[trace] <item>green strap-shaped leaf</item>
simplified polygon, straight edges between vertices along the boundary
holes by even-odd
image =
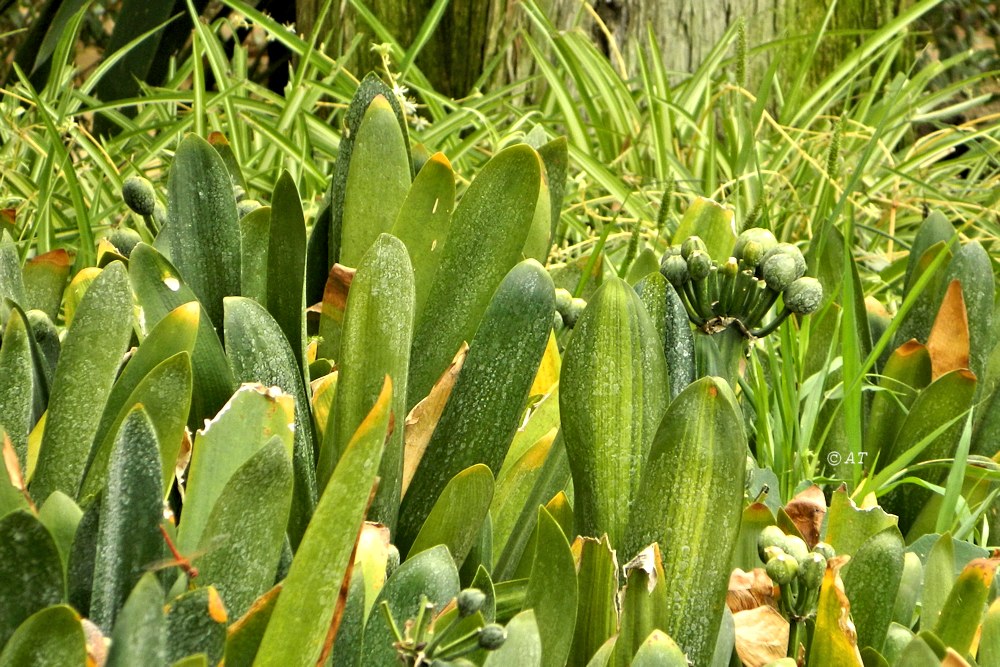
[[[630,285],[637,286],[642,280],[658,273],[660,262],[656,252],[651,248],[647,247],[642,250],[631,265],[625,277],[626,280]]]
[[[242,385],[215,418],[196,434],[188,476],[184,506],[178,532],[178,546],[183,551],[194,551],[202,541],[202,534],[212,512],[224,490],[235,473],[274,437],[279,438],[286,453],[291,456],[293,445],[294,401],[290,395],[270,390],[260,385]]]
[[[920,601],[921,609],[920,614],[923,627],[934,627],[938,622],[942,610],[949,595],[955,580],[955,563],[954,542],[950,533],[945,533],[935,541],[925,560],[923,586]]]
[[[827,515],[827,527],[825,539],[834,548],[836,553],[842,555],[854,555],[863,543],[872,536],[885,529],[896,525],[896,517],[889,515],[879,506],[863,509],[858,508],[847,492],[846,487],[842,485],[833,493]]]
[[[267,259],[267,308],[285,335],[300,367],[305,357],[304,342],[304,293],[306,238],[306,226],[300,198],[294,181],[288,172],[284,171],[275,185],[272,196]]]
[[[156,560],[162,552],[163,540],[158,529],[162,516],[163,491],[159,447],[154,427],[144,409],[140,406],[133,409],[122,423],[112,452],[106,490],[103,496],[97,542],[90,618],[107,633],[113,628],[115,620],[129,593],[142,576],[144,568]]]
[[[98,494],[105,484],[109,462],[117,434],[125,418],[136,405],[142,405],[155,429],[160,450],[163,489],[169,489],[172,482],[188,416],[193,381],[190,354],[185,351],[181,351],[162,362],[147,374],[123,403],[102,440],[96,443],[79,496],[81,499]]]
[[[79,614],[69,606],[59,605],[46,608],[34,614],[21,625],[0,652],[0,667],[47,667],[53,665],[82,665],[87,663],[87,648],[84,633]]]
[[[510,537],[517,528],[523,510],[548,458],[554,442],[554,433],[540,439],[518,458],[516,462],[501,470],[491,504],[490,511],[493,528],[493,562],[497,562]]]
[[[904,556],[904,562],[902,575],[893,609],[892,621],[908,628],[912,626],[916,607],[919,600],[923,581],[923,565],[919,557],[915,553],[907,552]]]
[[[994,558],[973,560],[962,571],[951,590],[934,627],[934,632],[946,646],[965,656],[970,650],[983,617],[983,609],[987,603],[990,590],[1000,560]]]
[[[293,478],[292,464],[289,454],[280,438],[275,436],[232,475],[219,497],[204,529],[199,546],[206,553],[192,563],[199,569],[198,585],[214,585],[221,594],[229,613],[235,617],[242,617],[257,598],[268,590],[274,582],[285,533],[291,501]]]
[[[392,381],[387,378],[380,396],[345,451],[326,488],[299,546],[260,646],[255,664],[268,665],[315,665],[327,636],[337,600],[363,520],[382,454],[391,411]]]
[[[537,149],[545,169],[549,189],[551,222],[550,237],[555,239],[558,229],[558,224],[565,195],[568,166],[568,142],[564,135],[548,142]]]
[[[747,445],[741,413],[728,383],[719,377],[706,377],[694,382],[681,392],[666,412],[654,438],[632,513],[626,553],[634,553],[642,545],[658,542],[662,551],[665,582],[670,594],[667,616],[658,627],[668,633],[696,664],[708,664],[714,650],[728,586],[729,566],[739,533],[743,502]]]
[[[576,326],[564,357],[560,387],[560,411],[563,433],[574,484],[576,521],[579,534],[594,537],[607,533],[613,547],[621,557],[625,557],[625,533],[629,513],[639,487],[641,471],[669,398],[666,365],[657,333],[638,296],[624,281],[611,277],[594,295]]]
[[[9,233],[5,229],[0,236],[0,322],[5,322],[10,307],[4,303],[5,297],[25,309],[27,303],[25,288],[23,281],[20,259],[17,247]]]
[[[546,347],[555,305],[554,289],[550,277],[536,261],[526,259],[511,270],[497,289],[483,318],[483,323],[472,342],[461,372],[400,507],[399,529],[395,542],[402,552],[407,551],[442,490],[451,478],[462,470],[477,463],[483,463],[496,475],[504,459],[518,426],[531,384]]]
[[[278,584],[256,600],[248,612],[232,624],[228,629],[225,653],[225,664],[231,667],[251,667],[281,590],[282,585]]]
[[[955,234],[955,230],[948,218],[939,209],[930,212],[920,225],[914,238],[910,250],[903,283],[907,293],[919,277],[919,260],[929,248],[939,243],[951,241]]]
[[[494,489],[494,478],[488,467],[482,464],[476,464],[462,471],[448,482],[413,542],[407,555],[408,558],[440,544],[447,546],[459,568],[474,545],[487,516]]]
[[[83,513],[73,500],[61,492],[54,492],[46,500],[39,511],[38,518],[49,531],[57,545],[64,567],[68,566],[68,562],[75,534],[82,517]]]
[[[391,233],[404,243],[408,251],[414,273],[415,305],[414,311],[418,317],[424,308],[438,269],[448,238],[455,201],[455,176],[450,163],[443,153],[435,153],[424,165],[415,178],[401,207]]]
[[[996,599],[990,605],[982,621],[982,631],[977,656],[977,660],[980,665],[1000,664],[1000,599]]]
[[[298,544],[316,505],[317,491],[315,463],[316,457],[315,440],[309,410],[309,402],[303,377],[292,351],[278,324],[260,304],[242,297],[231,297],[226,300],[225,332],[226,350],[235,378],[240,382],[258,382],[268,386],[276,386],[295,397],[295,422],[293,462],[295,480],[292,510],[289,525],[289,536],[294,546]]]
[[[222,600],[215,588],[208,586],[186,592],[172,601],[166,609],[167,655],[168,662],[173,663],[202,653],[207,661],[201,660],[202,664],[217,665],[224,655],[228,616]]]
[[[381,95],[389,104],[395,115],[407,154],[407,162],[410,163],[408,132],[403,112],[398,100],[389,87],[374,73],[369,73],[359,84],[346,113],[347,130],[343,133],[329,191],[329,222],[325,223],[329,232],[328,249],[328,262],[324,268],[324,279],[330,267],[336,262],[341,261],[342,226],[347,188],[348,177],[354,149],[362,121],[375,97]]]
[[[181,142],[176,151],[168,180],[168,237],[170,258],[205,309],[216,329],[221,329],[223,318],[223,297],[240,294],[240,233],[232,182],[223,160],[207,141],[190,133]]]
[[[775,519],[769,507],[761,502],[754,502],[744,508],[741,519],[740,530],[737,545],[734,551],[732,567],[742,569],[748,572],[758,567],[765,567],[759,556],[757,546],[760,533],[764,527],[775,524]]]
[[[504,667],[508,665],[516,665],[520,667],[540,667],[542,663],[542,644],[535,614],[531,608],[517,614],[506,626],[507,638],[503,645],[497,650],[489,652],[484,663],[484,667]]]
[[[385,96],[377,95],[371,101],[357,130],[351,155],[343,198],[340,256],[339,263],[355,268],[360,262],[362,257],[379,234],[391,230],[409,189],[412,177],[411,166],[405,139],[392,107]]]
[[[267,284],[268,254],[270,239],[271,206],[263,206],[243,216],[239,221],[241,236],[241,296],[250,298],[265,306],[267,302]]]
[[[537,200],[532,219],[522,252],[523,257],[530,258],[545,264],[550,250],[550,239],[551,217],[550,212],[551,202],[548,185],[544,176],[540,182]]]
[[[0,348],[0,375],[3,379],[0,389],[0,429],[4,430],[10,437],[22,469],[27,463],[28,435],[34,425],[34,412],[35,378],[28,323],[23,319],[18,310],[11,310],[3,337],[3,344]]]
[[[87,291],[63,343],[50,395],[47,421],[32,484],[32,496],[44,500],[52,491],[60,490],[73,498],[77,495],[102,412],[132,333],[132,303],[127,274],[122,263],[113,263],[104,269]]]
[[[384,234],[379,236],[364,255],[352,283],[348,298],[340,351],[337,389],[320,453],[317,473],[319,488],[324,486],[345,447],[367,413],[382,387],[386,374],[393,379],[394,394],[391,409],[400,427],[394,429],[387,443],[379,473],[380,483],[369,513],[369,519],[386,524],[393,532],[396,524],[402,480],[404,433],[401,422],[406,411],[405,402],[414,306],[413,275],[405,246],[397,238]]]
[[[945,285],[957,278],[961,284],[964,304],[966,309],[970,343],[969,356],[970,369],[979,378],[984,378],[988,357],[994,345],[993,312],[995,297],[995,283],[990,256],[979,242],[974,240],[957,249],[945,273]]]
[[[62,301],[62,297],[71,268],[70,256],[65,249],[60,248],[36,256],[26,261],[22,268],[22,272],[25,294],[25,302],[23,306],[26,310],[33,309],[41,310],[52,320],[57,319]]]
[[[663,623],[668,614],[668,589],[664,577],[663,564],[658,544],[653,543],[624,566],[625,584],[621,605],[621,623],[615,647],[613,665],[630,665],[634,655],[653,630]]]
[[[659,630],[654,630],[640,645],[631,663],[632,667],[685,667],[688,663],[686,656],[669,636]]]
[[[96,556],[100,518],[101,496],[98,496],[85,506],[83,514],[75,532],[67,569],[67,597],[70,604],[84,615],[89,616],[93,585],[93,579]]]
[[[47,529],[35,516],[26,511],[15,511],[0,519],[0,646],[4,645],[20,625],[33,614],[49,605],[58,604],[64,598],[64,584],[61,560],[56,543]]]
[[[540,160],[533,149],[522,144],[504,149],[485,165],[463,196],[454,213],[448,239],[426,303],[415,325],[407,403],[408,409],[425,396],[448,365],[462,342],[471,340],[495,290],[503,278],[519,259],[530,227],[537,199],[540,180]]]
[[[585,537],[577,538],[572,548],[577,564],[577,578],[578,600],[575,631],[568,664],[585,664],[598,650],[605,641],[616,633],[618,628],[618,564],[607,537],[603,536],[600,540]]]
[[[946,241],[941,241],[931,246],[917,257],[912,249],[910,263],[914,265],[912,274],[908,273],[908,281],[905,293],[907,299],[915,299],[914,304],[900,324],[892,343],[896,347],[911,339],[926,342],[940,305],[947,284],[944,270],[937,270],[923,290],[917,296],[911,293],[916,282],[942,254],[947,256],[941,261],[946,265],[951,261],[952,253]]]
[[[129,277],[138,302],[140,327],[151,335],[156,326],[178,307],[196,300],[195,294],[184,282],[172,264],[151,246],[141,243],[134,248],[129,260]],[[220,340],[204,308],[200,306],[192,364],[194,380],[189,426],[193,429],[200,427],[205,419],[213,417],[231,396],[236,386]]]
[[[877,455],[881,458],[890,455],[889,448],[903,424],[907,412],[921,390],[931,383],[931,360],[926,346],[914,341],[908,341],[894,351],[886,362],[879,378],[879,386],[883,391],[874,392],[865,439],[865,446],[870,466]],[[887,462],[881,459],[883,465]]]
[[[406,561],[392,573],[377,598],[365,629],[359,665],[392,665],[398,662],[396,650],[392,646],[394,639],[383,615],[377,611],[383,601],[387,602],[391,613],[398,625],[415,616],[419,610],[422,594],[439,610],[459,593],[460,582],[454,560],[446,547],[440,545],[423,552]]]
[[[845,590],[851,605],[851,612],[858,634],[857,641],[859,648],[870,647],[881,653],[888,627],[892,619],[894,605],[902,577],[904,565],[904,546],[902,537],[897,528],[893,527],[882,531],[867,540],[850,561],[843,576]]]
[[[695,347],[694,336],[685,307],[675,290],[658,271],[646,276],[635,288],[653,321],[654,327],[660,335],[666,363],[671,400],[695,379]]]
[[[546,509],[540,507],[538,511],[536,546],[523,608],[534,610],[542,642],[542,667],[554,667],[564,665],[570,653],[575,625],[578,593],[574,559],[565,535],[557,522]]]
[[[109,651],[106,667],[130,667],[134,665],[161,665],[166,663],[166,627],[164,609],[164,593],[154,572],[143,575],[131,592],[120,612],[111,635],[111,647]]]

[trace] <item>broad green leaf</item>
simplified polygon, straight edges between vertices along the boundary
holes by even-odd
[[[457,474],[445,487],[417,535],[407,554],[407,558],[438,545],[446,545],[460,568],[479,535],[482,526],[487,517],[490,504],[494,494],[494,481],[492,473],[488,467],[482,464],[475,464]]]
[[[178,546],[183,551],[194,551],[201,542],[203,532],[212,511],[233,475],[274,437],[280,438],[286,455],[292,452],[294,400],[290,395],[258,385],[247,384],[240,387],[219,414],[196,434],[188,476],[184,506],[178,533]]]
[[[753,502],[743,510],[741,519],[739,535],[733,556],[732,567],[741,569],[748,572],[758,567],[765,567],[759,556],[757,546],[760,533],[764,527],[775,524],[774,516],[766,504],[759,502]]]
[[[56,491],[49,495],[41,507],[38,514],[38,518],[51,534],[59,551],[64,567],[67,567],[71,549],[77,528],[82,518],[83,513],[73,500],[61,492]]]
[[[489,652],[484,663],[484,667],[505,667],[509,665],[516,665],[520,667],[540,667],[542,663],[542,644],[538,627],[533,610],[527,609],[514,617],[506,626],[507,638],[503,645],[497,650]]]
[[[549,189],[543,170],[543,175],[540,182],[538,196],[531,223],[522,253],[523,257],[531,258],[545,265],[550,250],[551,204]]]
[[[560,136],[537,148],[538,153],[543,162],[549,190],[551,223],[550,234],[551,238],[556,238],[559,220],[565,195],[568,166],[568,144],[566,136]]]
[[[181,351],[162,362],[143,377],[134,390],[124,401],[102,440],[95,444],[79,495],[81,499],[97,494],[105,486],[109,462],[119,430],[130,411],[137,406],[143,407],[155,430],[160,451],[162,485],[166,493],[173,479],[178,455],[182,443],[189,410],[193,375],[189,352]]]
[[[714,650],[725,603],[730,563],[739,533],[744,494],[747,445],[742,416],[733,393],[726,381],[717,377],[704,377],[686,387],[670,405],[655,435],[631,516],[626,553],[634,553],[644,546],[657,541],[662,552],[665,582],[670,594],[667,617],[659,627],[670,635],[696,664],[707,664]]]
[[[144,409],[139,405],[129,413],[119,430],[111,456],[106,487],[102,500],[93,577],[93,589],[89,618],[107,633],[111,632],[117,616],[129,593],[142,576],[144,569],[161,556],[163,543],[159,528],[163,510],[163,493],[159,448],[155,430]]]
[[[564,356],[560,389],[560,411],[563,436],[573,477],[578,534],[594,537],[607,533],[613,548],[624,557],[628,518],[639,489],[640,479],[656,429],[668,404],[669,392],[666,365],[657,333],[642,303],[632,288],[618,278],[611,278],[595,293],[576,326]]]
[[[207,657],[208,664],[215,665],[222,659],[225,649],[228,616],[222,600],[214,587],[208,586],[186,592],[169,603],[166,608],[167,660],[173,663],[189,656],[201,653]]]
[[[314,510],[317,500],[316,469],[316,449],[306,388],[294,354],[276,322],[260,304],[242,297],[228,297],[226,301],[225,330],[226,353],[230,361],[234,377],[240,382],[259,382],[267,386],[276,386],[295,398],[293,462],[295,480],[289,534],[293,547],[297,545]]]
[[[337,390],[320,453],[317,473],[319,489],[324,487],[346,445],[378,395],[387,374],[393,379],[394,392],[391,412],[401,423],[406,410],[405,400],[412,330],[414,297],[412,272],[406,250],[402,242],[387,233],[379,236],[365,253],[352,283],[347,302],[338,365]],[[371,520],[380,522],[395,530],[402,482],[404,430],[401,426],[394,429],[386,445],[379,474],[380,482],[369,513]]]
[[[672,242],[676,244],[693,235],[701,237],[708,249],[708,253],[715,262],[723,265],[731,255],[736,239],[734,223],[734,212],[732,208],[703,197],[698,197],[690,204],[673,235]]]
[[[899,587],[893,609],[892,620],[896,623],[908,627],[912,626],[917,603],[920,598],[923,575],[923,566],[918,555],[907,551],[904,555],[904,564]]]
[[[5,322],[9,311],[9,306],[4,302],[4,298],[9,299],[23,308],[27,308],[27,301],[20,260],[17,246],[7,231],[3,231],[0,235],[0,322]]]
[[[134,248],[129,260],[129,277],[139,308],[139,323],[141,331],[150,335],[156,326],[178,307],[196,300],[194,292],[187,286],[174,266],[151,246],[141,243]],[[211,320],[202,305],[199,310],[198,327],[192,359],[194,382],[189,425],[192,430],[201,426],[204,420],[213,417],[231,396],[236,386],[221,343]]]
[[[359,657],[361,652],[366,615],[365,607],[369,599],[366,590],[365,579],[357,564],[355,564],[348,587],[346,600],[339,612],[341,616],[336,636],[336,641],[333,647],[330,667],[355,667],[358,663]],[[374,602],[375,594],[370,601]]]
[[[119,263],[113,263],[104,269],[88,290],[68,331],[64,340],[50,395],[47,420],[31,488],[33,497],[44,499],[53,491],[60,490],[73,498],[77,495],[103,408],[109,395],[132,332],[132,300],[125,268]]]
[[[38,255],[26,261],[22,269],[25,297],[25,302],[21,305],[26,310],[36,309],[42,311],[52,320],[57,319],[62,301],[63,294],[71,268],[70,256],[64,248],[58,248]]]
[[[265,306],[267,305],[268,271],[268,255],[270,239],[271,206],[263,206],[243,216],[239,222],[241,237],[241,284],[240,295],[252,299]]]
[[[403,147],[407,154],[407,165],[411,163],[407,126],[402,109],[391,89],[372,71],[359,84],[346,113],[346,129],[341,138],[336,162],[328,193],[330,202],[329,211],[328,234],[328,262],[324,268],[328,271],[335,262],[347,263],[341,259],[342,251],[342,230],[346,196],[348,191],[347,185],[354,151],[361,125],[371,104],[377,96],[382,96],[388,103],[395,115],[403,141]]]
[[[544,508],[539,508],[538,514],[536,546],[523,609],[530,609],[534,611],[542,642],[542,667],[565,665],[571,649],[576,619],[578,592],[574,559],[566,537],[556,521]]]
[[[340,263],[354,267],[358,266],[362,257],[381,232],[390,232],[409,189],[411,181],[411,166],[404,136],[391,106],[386,97],[377,94],[369,104],[355,136],[343,197],[343,212],[341,232]]]
[[[221,331],[224,297],[240,294],[240,233],[232,182],[221,156],[207,141],[191,133],[182,140],[175,153],[168,180],[168,220],[166,224],[170,259],[203,306],[216,329]]]
[[[498,285],[520,257],[536,205],[540,180],[540,161],[535,150],[521,144],[504,149],[485,165],[465,193],[454,212],[450,232],[426,304],[415,324],[411,357],[407,404],[408,410],[424,397],[447,366],[462,342],[471,340]]]
[[[883,457],[890,455],[890,448],[904,422],[907,413],[920,391],[931,383],[931,360],[927,349],[924,345],[912,340],[903,344],[892,353],[883,367],[879,381],[879,390],[873,396],[865,440],[866,450],[873,463],[876,456],[880,457],[880,463],[885,463]]]
[[[635,287],[644,280],[658,274],[660,262],[658,257],[653,249],[647,247],[642,250],[631,265],[625,277],[626,282]]]
[[[9,436],[21,467],[25,466],[27,461],[28,435],[34,425],[34,412],[35,376],[31,348],[29,326],[17,310],[11,310],[3,336],[3,344],[0,348],[0,377],[4,378],[0,390],[0,426]]]
[[[231,144],[223,133],[217,131],[213,131],[208,134],[207,139],[208,143],[218,152],[224,163],[235,188],[237,186],[246,190],[247,186],[246,180],[239,165],[238,158]]]
[[[219,496],[200,538],[199,549],[205,549],[205,554],[192,562],[199,572],[198,585],[213,585],[221,594],[229,613],[236,617],[242,617],[257,598],[268,590],[274,583],[290,508],[293,478],[291,459],[285,446],[279,436],[275,436],[232,474]]]
[[[831,665],[861,667],[862,663],[853,627],[849,616],[850,604],[844,592],[844,587],[839,572],[846,559],[838,556],[828,563],[820,591],[813,637],[810,645],[807,664],[811,667],[820,667]]]
[[[924,638],[917,636],[910,642],[902,652],[899,658],[898,665],[909,667],[938,667],[942,664],[941,660]]]
[[[646,640],[642,642],[631,663],[632,667],[684,667],[689,664],[685,655],[671,638],[660,630],[654,630]]]
[[[228,630],[225,652],[225,664],[231,667],[250,667],[255,659],[260,643],[267,626],[281,590],[281,584],[277,584],[256,600],[246,614],[231,624]]]
[[[574,557],[576,561],[578,595],[575,632],[568,662],[572,664],[585,664],[598,650],[604,642],[618,631],[618,563],[607,537],[603,536],[601,540],[585,537],[577,537],[572,546]]]
[[[400,239],[406,246],[413,269],[415,302],[414,312],[418,318],[422,312],[436,275],[448,238],[455,201],[455,175],[447,158],[439,152],[430,157],[416,176],[404,201],[391,231],[392,235]]]
[[[668,582],[664,578],[663,562],[658,544],[653,543],[624,566],[625,585],[621,601],[621,618],[619,631],[613,656],[613,664],[617,667],[631,664],[635,654],[652,631],[665,623],[669,616]]]
[[[955,564],[954,543],[950,533],[945,533],[936,540],[927,557],[924,568],[923,590],[920,598],[921,612],[921,627],[928,628],[935,627],[939,621],[940,616],[955,580]]]
[[[382,392],[345,451],[326,488],[300,543],[259,649],[257,663],[313,666],[320,655],[328,632],[339,592],[347,572],[379,465],[389,424],[392,396],[392,381],[387,377]]]
[[[533,405],[527,422],[519,428],[512,442],[498,476],[498,483],[505,477],[519,460],[542,439],[552,434],[560,426],[559,403],[559,389],[557,381],[547,393]],[[538,371],[541,372],[548,361],[544,356]],[[545,353],[548,357],[552,341],[551,337]],[[556,369],[557,379],[559,369]]]
[[[532,381],[547,344],[555,303],[552,282],[543,268],[532,260],[525,260],[510,270],[497,289],[483,317],[483,323],[472,342],[460,374],[401,504],[396,543],[404,553],[409,547],[444,487],[455,474],[475,464],[484,463],[495,476],[500,468],[518,427]]]
[[[87,663],[87,650],[84,632],[79,614],[69,606],[59,605],[46,608],[34,614],[20,626],[0,652],[0,667],[47,667],[55,665],[82,665]]]
[[[617,641],[617,634],[606,641],[591,658],[585,667],[605,667],[612,664],[612,659]]]
[[[977,660],[980,665],[1000,664],[1000,599],[996,599],[990,605],[982,621],[982,629],[977,656]]]
[[[989,594],[1000,559],[975,559],[966,566],[953,585],[934,627],[934,632],[946,646],[964,655],[970,651],[979,630],[979,625],[983,617],[983,609],[989,600]]]
[[[63,600],[65,588],[62,565],[57,545],[46,527],[33,515],[26,511],[15,511],[0,519],[0,647],[5,644],[19,626],[35,613],[50,605],[58,604]]]
[[[889,626],[884,647],[883,655],[891,665],[902,665],[900,658],[903,652],[906,648],[914,639],[914,633],[910,631],[909,627],[893,622]]]
[[[966,310],[970,346],[969,353],[970,368],[977,378],[984,378],[989,354],[993,346],[993,321],[995,294],[995,282],[990,256],[979,242],[974,240],[961,246],[955,253],[946,271],[946,285],[955,278],[959,280]]]
[[[382,602],[387,602],[393,617],[398,624],[416,616],[423,595],[439,610],[459,593],[459,576],[453,558],[445,546],[440,545],[423,552],[406,561],[392,573],[375,602],[374,610],[365,628],[361,656],[358,665],[386,665],[395,664],[398,658],[392,644],[394,640],[391,631],[379,609]]]
[[[84,512],[75,532],[67,569],[67,601],[82,614],[89,616],[99,531],[101,497],[100,495],[83,508]]]
[[[300,196],[294,181],[287,171],[283,171],[275,185],[272,196],[268,241],[266,281],[266,308],[278,324],[286,338],[299,366],[303,366],[305,356],[304,291],[306,239],[306,226]]]
[[[106,667],[129,667],[135,665],[161,665],[166,663],[166,645],[167,641],[164,608],[164,593],[154,573],[146,573],[133,588],[120,612],[111,635],[111,643]]]
[[[946,265],[951,261],[952,253],[946,241],[940,241],[930,246],[919,257],[912,274],[908,274],[908,280],[905,294],[907,299],[915,299],[914,304],[899,325],[893,343],[895,348],[911,339],[926,342],[939,307],[944,290],[947,285],[944,271],[937,271],[931,276],[930,281],[918,295],[911,296],[911,292],[916,282],[923,274],[931,269],[931,265],[936,261],[942,262]],[[943,254],[945,258],[940,261],[939,256]],[[911,264],[914,257],[911,253]]]
[[[79,271],[71,280],[63,296],[63,315],[64,323],[68,328],[75,319],[76,312],[83,298],[90,286],[102,272],[102,269],[95,267],[86,267]]]
[[[872,536],[887,528],[896,525],[897,521],[896,517],[888,514],[879,506],[858,508],[847,492],[846,486],[842,485],[833,493],[827,515],[827,526],[824,540],[833,547],[838,555],[854,555],[863,543]]]
[[[550,455],[556,435],[556,430],[554,429],[544,435],[510,466],[506,471],[502,470],[491,502],[490,511],[493,527],[493,546],[492,561],[497,562],[518,524],[527,501],[544,468],[545,463]]]
[[[861,648],[870,647],[881,653],[888,627],[893,618],[893,610],[904,570],[904,546],[901,534],[896,527],[890,527],[869,538],[858,550],[847,566],[843,576],[844,587],[851,606],[851,612],[857,631],[857,645]]]
[[[933,210],[921,223],[911,245],[903,283],[907,293],[919,277],[919,260],[929,248],[940,243],[948,243],[955,235],[955,230],[952,224],[940,210]]]

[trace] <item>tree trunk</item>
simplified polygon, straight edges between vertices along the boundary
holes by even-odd
[[[578,0],[535,0],[559,31],[582,27],[609,57],[617,48],[630,68],[637,67],[637,50],[645,48],[647,24],[652,26],[667,69],[682,74],[694,71],[733,23],[744,17],[750,48],[781,38],[802,37],[771,53],[793,68],[811,48],[812,36],[822,23],[829,0],[589,0],[594,12],[587,11]],[[496,65],[488,79],[490,86],[506,83],[534,73],[531,54],[518,37],[518,30],[536,31],[518,0],[452,0],[435,32],[416,61],[437,91],[456,98],[472,93],[485,68]],[[913,0],[840,0],[831,18],[827,35],[814,57],[814,75],[820,76],[831,71],[862,38],[857,31],[875,28]],[[381,64],[370,48],[372,30],[359,21],[347,0],[335,0],[325,42],[331,53],[339,53],[359,31],[366,35],[350,66],[360,73]],[[414,39],[435,0],[367,0],[367,6],[406,49]],[[321,0],[298,0],[298,24],[302,32],[313,26]],[[615,41],[612,49],[603,28],[592,17],[597,14]]]

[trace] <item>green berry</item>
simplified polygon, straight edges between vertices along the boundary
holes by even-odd
[[[108,240],[124,257],[128,258],[136,245],[141,241],[141,237],[136,231],[129,228],[121,227],[112,230],[108,236]]]
[[[780,555],[787,555],[781,547],[776,545],[772,545],[763,548],[761,551],[761,560],[766,564],[775,558]]]
[[[823,299],[823,291],[822,286],[817,279],[810,277],[800,277],[787,287],[783,293],[785,306],[792,312],[797,314],[806,315],[813,313],[820,307]]]
[[[564,326],[564,320],[562,314],[557,310],[553,312],[553,330],[559,332]]]
[[[783,549],[785,538],[784,532],[777,525],[771,525],[763,527],[758,537],[758,548],[759,552],[762,556],[762,560],[766,561],[763,557],[764,550],[768,547],[777,547]]]
[[[751,228],[743,231],[738,237],[732,253],[735,258],[744,262],[748,267],[757,267],[766,254],[778,245],[776,238],[769,230],[761,228]]]
[[[471,615],[479,611],[483,606],[486,600],[486,595],[481,590],[474,588],[469,588],[461,591],[457,597],[456,604],[459,616],[463,618]]]
[[[805,542],[800,537],[791,535],[785,537],[785,543],[783,547],[784,551],[798,561],[800,561],[808,555],[809,550]]]
[[[829,544],[825,542],[818,542],[812,549],[813,552],[818,553],[825,557],[828,560],[834,557],[836,553],[833,547]]]
[[[569,291],[563,288],[555,288],[555,298],[556,310],[561,313],[565,313],[569,309],[573,297]]]
[[[712,261],[708,254],[699,250],[694,250],[689,255],[687,259],[687,265],[689,276],[692,281],[697,281],[702,280],[708,276],[712,266]]]
[[[787,554],[780,554],[768,561],[766,567],[766,571],[769,577],[776,583],[780,585],[785,585],[790,583],[796,576],[798,569],[798,564],[794,557]]]
[[[687,262],[682,256],[674,255],[668,255],[663,258],[660,269],[661,274],[675,287],[683,286],[690,278]]]
[[[124,181],[122,187],[122,197],[126,204],[136,213],[143,216],[149,216],[153,214],[156,203],[156,199],[155,192],[151,183],[145,178],[137,176],[129,176]]]
[[[486,650],[495,650],[501,647],[506,639],[506,631],[504,627],[495,623],[489,623],[479,630],[478,642],[480,647]]]
[[[707,246],[701,238],[697,236],[690,236],[681,243],[681,255],[686,260],[688,259],[692,252],[697,251],[708,253]]]
[[[776,292],[781,292],[801,275],[795,260],[792,256],[780,253],[769,256],[764,260],[761,266],[762,276],[770,289]]]
[[[567,311],[562,314],[564,324],[570,328],[574,328],[579,319],[582,315],[587,306],[587,302],[581,298],[573,298]]]
[[[799,570],[798,576],[802,582],[807,588],[814,589],[818,589],[822,583],[827,565],[827,559],[819,553],[812,552],[798,562]]]

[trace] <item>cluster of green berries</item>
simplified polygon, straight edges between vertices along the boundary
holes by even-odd
[[[814,278],[805,276],[806,262],[802,252],[792,244],[778,242],[769,230],[751,227],[740,234],[733,249],[733,255],[721,266],[710,257],[706,244],[699,236],[688,237],[682,244],[671,246],[662,258],[660,271],[675,289],[684,304],[691,322],[707,331],[738,321],[747,333],[754,336],[763,336],[774,330],[792,313],[806,315],[818,310],[823,298],[822,285]],[[762,327],[761,322],[777,300],[780,294],[783,298],[784,308],[778,316]]]
[[[832,546],[824,542],[819,542],[810,550],[804,541],[798,536],[785,534],[779,527],[773,525],[763,528],[758,539],[758,551],[762,561],[766,563],[766,572],[773,582],[779,586],[781,591],[780,602],[783,611],[800,618],[808,616],[814,611],[827,565],[827,561],[835,556],[835,552]]]
[[[555,292],[556,302],[556,307],[553,324],[556,331],[559,331],[563,326],[572,329],[587,306],[587,302],[581,298],[574,298],[570,292],[563,288],[556,288]]]
[[[482,610],[487,597],[480,589],[470,588],[460,591],[455,601],[456,613],[444,628],[435,628],[434,605],[423,595],[417,617],[407,621],[401,633],[385,600],[381,605],[381,610],[394,636],[394,646],[403,665],[411,667],[472,667],[473,663],[462,657],[480,649],[491,651],[500,648],[506,640],[506,629],[497,623],[488,623],[469,629],[468,624],[459,622]],[[450,637],[460,626],[466,628],[464,634],[454,638]]]

